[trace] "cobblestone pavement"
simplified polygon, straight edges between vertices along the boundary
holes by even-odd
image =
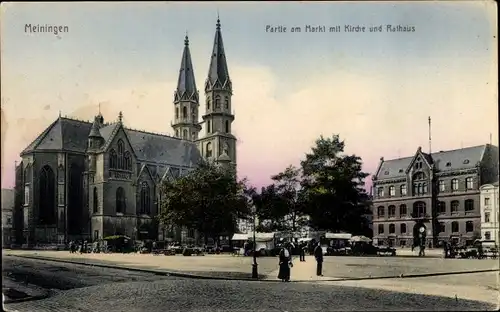
[[[385,310],[403,311],[428,310],[494,310],[497,306],[490,301],[486,302],[468,300],[461,296],[449,298],[415,294],[415,289],[410,289],[400,292],[395,289],[381,290],[376,288],[385,288],[375,285],[377,280],[369,280],[373,285],[350,285],[345,282],[293,283],[282,283],[204,280],[165,277],[152,274],[136,273],[124,270],[105,269],[89,266],[66,264],[4,256],[3,265],[4,274],[15,272],[33,275],[30,282],[41,283],[46,287],[68,290],[57,290],[53,296],[43,300],[9,304],[5,306],[7,311],[69,311],[121,311],[125,312],[146,311],[150,312],[161,311],[331,311]],[[297,263],[294,267],[295,271],[305,268],[304,263]],[[434,294],[438,288],[434,285],[432,289],[426,291]]]
[[[454,311],[493,310],[496,306],[476,301],[400,293],[369,289],[333,286],[324,286],[315,284],[247,282],[206,280],[194,280],[169,280],[146,282],[132,282],[107,284],[65,291],[53,297],[44,300],[7,305],[7,309],[21,312],[28,311],[118,311],[128,312],[143,311],[284,311],[332,311],[387,310],[408,311],[425,310]]]
[[[291,281],[313,282],[324,285],[359,287],[426,295],[433,294],[438,294],[445,297],[454,298],[456,297],[469,300],[478,300],[494,304],[498,304],[499,294],[498,290],[499,280],[499,272],[456,274],[405,278],[404,275],[396,278],[380,279],[375,278],[373,279],[353,280],[331,277],[328,271],[322,273],[326,276],[316,277],[316,261],[312,260],[304,262],[295,261],[291,273]],[[275,280],[278,273],[277,269],[267,278]]]
[[[169,279],[169,277],[150,274],[139,273],[125,270],[94,267],[53,262],[54,261],[44,261],[5,256],[4,254],[2,261],[2,273],[3,277],[25,284],[32,284],[47,289],[66,290],[98,285],[108,283],[138,281],[148,282],[163,279]]]

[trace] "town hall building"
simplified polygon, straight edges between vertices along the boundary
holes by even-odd
[[[194,239],[194,231],[164,228],[156,223],[154,217],[159,213],[161,198],[160,184],[167,179],[174,179],[190,171],[204,158],[236,168],[236,137],[231,133],[234,116],[232,112],[232,89],[221,32],[221,21],[217,20],[215,35],[208,75],[204,86],[205,96],[201,100],[206,112],[200,117],[199,111],[200,103],[199,93],[196,86],[188,39],[186,35],[177,86],[173,98],[174,119],[171,124],[175,137],[131,129],[123,123],[121,111],[116,121],[109,122],[99,113],[92,122],[88,122],[60,116],[29,145],[20,154],[22,160],[16,167],[16,206],[14,214],[14,225],[17,243],[29,244],[42,243],[62,243],[77,239],[100,239],[112,235],[125,235],[139,239],[173,239],[180,241],[189,238]],[[204,122],[205,133],[200,133]]]
[[[490,144],[478,145],[454,150],[426,153],[419,147],[413,156],[388,160],[381,158],[378,169],[372,178],[374,191],[373,208],[373,238],[375,243],[403,247],[410,247],[425,239],[426,246],[435,246],[442,242],[449,242],[457,244],[470,244],[481,237],[480,190],[482,185],[498,181],[499,167],[498,147]]]

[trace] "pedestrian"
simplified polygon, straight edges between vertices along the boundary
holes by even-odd
[[[305,255],[307,247],[307,244],[306,243],[302,243],[302,245],[300,247],[300,260],[301,262],[305,262]]]
[[[323,251],[320,242],[318,242],[318,243],[314,250],[314,255],[317,262],[317,270],[316,275],[319,276],[323,276],[322,271],[323,255]]]
[[[448,258],[449,257],[448,254],[448,244],[447,242],[443,242],[444,254],[444,258]]]
[[[289,246],[285,245],[284,244],[281,250],[280,249],[279,260],[279,268],[278,279],[279,279],[284,282],[289,282],[290,280],[291,272],[291,268],[293,264],[291,260],[291,254],[289,250]]]
[[[420,244],[419,249],[419,257],[421,256],[425,256],[425,244],[424,242]]]

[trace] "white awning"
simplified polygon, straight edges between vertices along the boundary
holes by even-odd
[[[353,234],[345,233],[326,233],[325,236],[325,238],[330,239],[344,239],[348,240],[351,239],[352,235]]]
[[[236,233],[238,234],[234,234],[232,238],[233,241],[246,240],[249,238],[249,234],[244,234]]]
[[[272,232],[274,233],[256,233],[255,236],[256,241],[270,241],[274,239],[276,234],[276,233]],[[253,236],[252,234],[248,234],[248,238],[253,238]]]

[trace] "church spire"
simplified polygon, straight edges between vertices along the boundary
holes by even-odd
[[[205,91],[212,89],[224,89],[231,90],[231,82],[229,76],[228,68],[225,54],[222,36],[221,31],[221,27],[220,20],[218,17],[216,25],[216,29],[213,47],[209,69],[208,76],[205,86]]]
[[[175,100],[182,100],[184,99],[189,100],[193,100],[197,101],[198,97],[198,94],[196,86],[193,67],[191,57],[189,46],[189,39],[186,32],[184,43],[184,47],[179,74],[177,88],[175,92]]]

